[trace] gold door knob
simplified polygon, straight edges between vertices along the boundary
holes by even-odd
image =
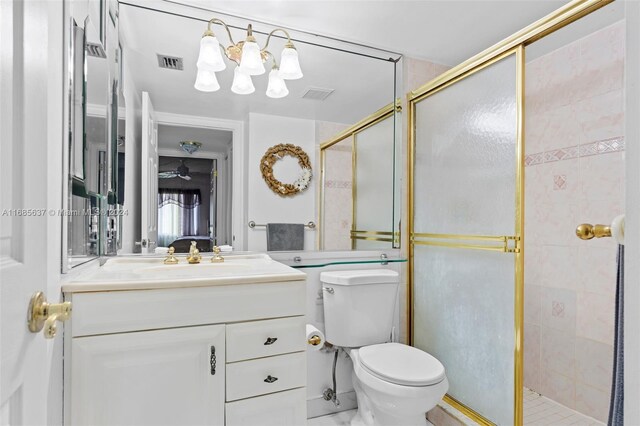
[[[44,337],[48,339],[55,337],[57,330],[56,321],[63,322],[68,319],[72,311],[70,302],[65,302],[57,304],[51,304],[47,302],[43,292],[37,292],[32,297],[30,301],[28,315],[28,327],[31,332],[36,333],[44,329]]]

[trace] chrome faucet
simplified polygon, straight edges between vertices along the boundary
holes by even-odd
[[[196,246],[196,241],[192,241],[187,259],[188,263],[192,264],[196,264],[200,263],[202,256],[201,256],[199,251]]]

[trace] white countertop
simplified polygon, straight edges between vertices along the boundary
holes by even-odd
[[[165,256],[120,256],[108,259],[102,266],[77,275],[62,285],[62,291],[68,293],[137,290],[159,289],[261,283],[306,280],[306,274],[276,261],[264,254],[222,255],[226,260],[222,263],[210,263],[211,254],[205,253],[200,264],[187,264],[186,255],[175,255],[181,262],[172,266],[163,264]]]

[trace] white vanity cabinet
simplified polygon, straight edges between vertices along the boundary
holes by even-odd
[[[65,298],[72,302],[73,314],[65,326],[65,425],[301,425],[306,423],[305,283],[299,274],[295,281],[118,291],[65,291]]]

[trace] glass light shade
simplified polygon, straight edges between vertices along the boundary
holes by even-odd
[[[246,75],[260,75],[265,73],[265,70],[262,59],[259,46],[256,42],[245,41],[243,45],[241,59],[239,67]]]
[[[200,49],[197,65],[198,69],[217,72],[225,69],[226,65],[221,54],[219,42],[215,36],[206,36],[201,38]]]
[[[220,88],[215,72],[209,70],[203,69],[198,69],[196,80],[194,87],[198,90],[204,92],[213,92],[219,90]]]
[[[250,94],[254,92],[255,88],[252,82],[251,76],[243,72],[240,67],[236,67],[234,71],[234,77],[231,89],[233,93],[240,94]]]
[[[297,50],[293,48],[284,48],[281,55],[280,67],[280,71],[279,73],[282,78],[290,80],[299,79],[303,77],[303,74],[300,67]]]
[[[285,82],[279,74],[278,68],[275,68],[270,71],[268,85],[266,95],[271,98],[282,98],[288,95],[289,92],[286,86]]]

